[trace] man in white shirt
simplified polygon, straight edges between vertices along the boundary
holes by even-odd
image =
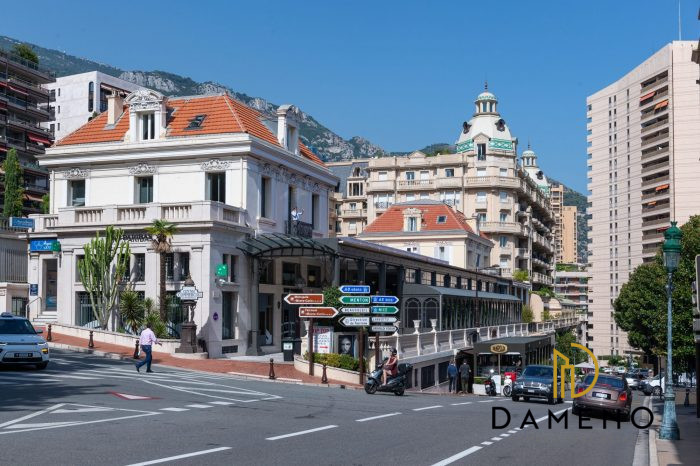
[[[140,372],[140,368],[144,365],[148,366],[147,367],[147,373],[152,373],[151,367],[152,357],[152,344],[155,343],[159,345],[162,345],[151,328],[151,324],[148,323],[146,328],[141,333],[139,342],[142,350],[146,354],[146,358],[142,361],[135,364],[137,371]]]

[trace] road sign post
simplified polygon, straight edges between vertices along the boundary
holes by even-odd
[[[370,305],[370,296],[341,296],[339,299],[342,304],[347,305]]]
[[[339,287],[340,292],[344,294],[370,294],[370,289],[369,285],[343,285]]]
[[[370,325],[370,316],[344,316],[340,321],[341,324],[346,327],[362,327]]]
[[[333,307],[299,307],[299,318],[324,318],[326,319],[333,318],[338,314],[338,310]]]
[[[399,301],[398,297],[394,296],[388,296],[376,295],[370,297],[371,299],[371,303],[374,304],[388,304],[390,305],[398,303]]]
[[[371,311],[374,314],[397,314],[399,310],[400,309],[396,306],[372,306]]]
[[[369,314],[370,312],[370,308],[368,307],[344,307],[339,310],[343,314]]]
[[[312,376],[314,375],[314,361],[315,357],[314,352],[315,352],[314,343],[315,340],[314,335],[314,319],[310,317],[309,322],[308,340],[309,342],[309,375]]]
[[[369,329],[373,332],[395,332],[397,328],[395,326],[385,325],[374,325]]]

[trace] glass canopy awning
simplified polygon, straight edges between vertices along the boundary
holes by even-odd
[[[333,248],[317,240],[284,234],[278,233],[266,233],[239,242],[236,247],[248,256],[255,257],[311,256],[322,255],[330,255],[334,256],[338,254]]]

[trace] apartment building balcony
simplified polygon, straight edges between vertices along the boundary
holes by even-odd
[[[374,204],[375,208],[378,212],[380,211],[384,211],[390,207],[393,203],[385,201],[381,201],[379,202],[375,202]]]
[[[532,232],[530,236],[532,237],[534,244],[539,246],[550,252],[554,252],[553,246],[551,241],[542,235],[536,232]]]
[[[103,228],[110,224],[125,227],[145,227],[151,224],[153,218],[162,218],[181,227],[204,227],[208,223],[217,223],[249,230],[245,223],[246,210],[214,201],[197,201],[185,203],[154,203],[142,205],[105,206],[85,207],[67,207],[58,209],[58,214],[40,215],[31,215],[36,221],[35,232],[48,232],[79,228]]]
[[[669,159],[667,155],[658,159],[649,162],[643,163],[641,170],[641,175],[645,176],[649,175],[663,171],[667,171],[669,168]]]
[[[52,136],[48,129],[42,127],[40,123],[27,120],[20,119],[16,117],[12,116],[0,116],[0,122],[4,121],[10,126],[20,130],[27,130],[43,135],[47,138],[53,137]]]
[[[41,83],[47,83],[53,81],[55,77],[55,72],[48,69],[33,62],[27,60],[11,52],[0,49],[0,63],[6,63],[16,71],[34,79]]]
[[[462,188],[462,177],[441,177],[436,179],[436,186],[438,189],[449,188]]]
[[[640,123],[642,124],[646,122],[651,118],[656,117],[667,114],[668,110],[668,100],[666,100],[655,104],[657,105],[652,105],[645,109],[641,110],[641,119]]]
[[[18,77],[20,76],[11,75],[6,78],[8,83],[16,85],[32,93],[36,96],[45,99],[47,99],[49,95],[49,90],[37,83]]]
[[[489,187],[512,188],[517,188],[521,186],[521,182],[518,178],[512,177],[490,176],[472,176],[468,177],[465,177],[465,188],[484,188]]]
[[[655,243],[649,244],[644,244],[642,248],[642,254],[646,256],[649,255],[654,255],[658,252],[661,247],[664,241],[660,241]]]
[[[642,187],[646,187],[656,185],[656,184],[667,183],[669,182],[669,176],[667,172],[666,174],[662,176],[658,176],[647,180],[643,180],[641,184]]]
[[[367,216],[367,209],[343,209],[342,212],[342,216],[344,219],[357,218],[362,218]]]
[[[514,249],[515,257],[518,259],[527,259],[529,256],[528,248],[516,248]]]
[[[552,279],[550,276],[537,272],[533,272],[532,275],[532,282],[544,285],[551,285],[552,283]]]
[[[395,189],[395,180],[382,180],[380,181],[368,181],[367,186],[367,192],[393,192]]]
[[[652,192],[647,194],[643,194],[641,197],[642,201],[651,200],[658,200],[656,201],[664,200],[669,198],[670,194],[669,186],[662,185],[658,187],[663,189],[658,189]]]
[[[657,133],[654,137],[653,133],[646,137],[642,137],[641,144],[642,149],[648,148],[650,144],[656,143],[660,141],[666,141],[669,137],[669,129],[658,130],[658,135]]]
[[[644,219],[642,221],[642,229],[654,226],[670,226],[670,215],[665,215],[660,218]]]
[[[642,236],[642,241],[645,242],[656,242],[663,241],[664,237],[664,233],[655,231],[652,233],[644,233]]]
[[[660,128],[665,128],[669,121],[668,114],[661,117],[657,117],[655,122],[646,125],[641,127],[641,133],[643,136],[650,133],[653,129]],[[652,121],[654,120],[649,120]]]
[[[420,179],[418,180],[400,180],[398,184],[398,190],[401,191],[432,190],[435,189],[435,181],[428,179]]]
[[[487,221],[479,223],[479,228],[481,232],[488,233],[501,233],[512,234],[522,236],[526,236],[525,227],[519,223],[515,222],[501,222]]]

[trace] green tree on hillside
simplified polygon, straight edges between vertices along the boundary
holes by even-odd
[[[13,47],[13,52],[20,57],[28,61],[38,64],[39,60],[38,56],[34,50],[31,46],[25,43],[17,44]]]
[[[10,149],[2,166],[5,176],[5,186],[3,212],[4,217],[17,216],[21,216],[22,214],[24,191],[23,172],[15,149]]]

